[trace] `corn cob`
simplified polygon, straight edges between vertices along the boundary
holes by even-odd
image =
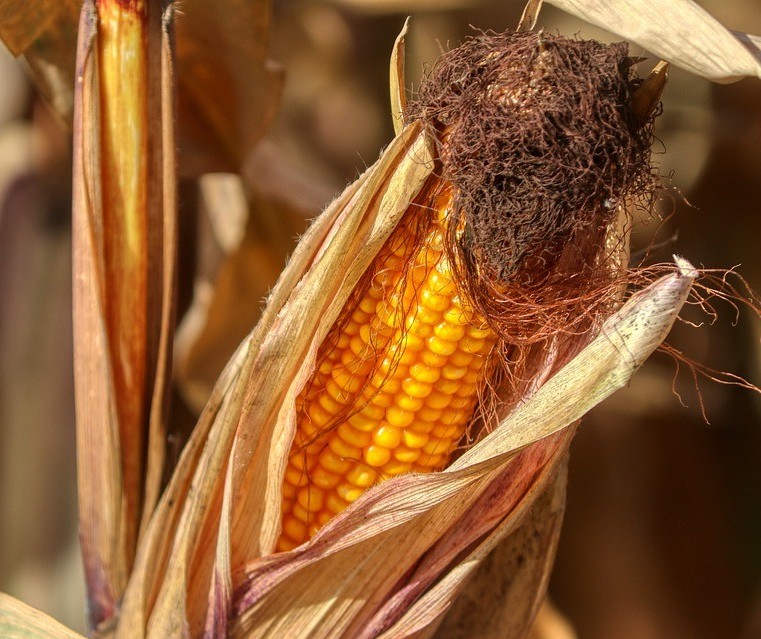
[[[316,371],[297,401],[297,434],[291,451],[283,488],[283,531],[277,546],[283,552],[307,540],[315,531],[379,481],[408,472],[429,472],[443,468],[462,437],[474,411],[481,379],[496,336],[459,295],[442,242],[452,201],[451,189],[441,188],[433,198],[433,219],[421,221],[420,206],[410,207],[398,229],[387,241],[370,270],[372,277],[365,292],[347,303],[323,347]],[[426,226],[420,239],[414,227],[419,224]]]
[[[282,533],[277,546],[282,552],[299,545],[375,483],[406,472],[429,472],[443,468],[472,420],[480,389],[509,348],[504,381],[507,386],[525,377],[530,348],[546,349],[548,341],[591,331],[597,320],[615,307],[620,287],[607,247],[620,204],[629,198],[650,203],[657,183],[649,162],[653,115],[642,118],[631,106],[637,84],[625,44],[605,45],[534,33],[480,34],[442,56],[404,113],[407,121],[422,120],[437,143],[440,167],[384,246],[322,345],[314,374],[297,401],[297,429],[283,483]],[[519,397],[509,389],[500,396],[507,404]]]

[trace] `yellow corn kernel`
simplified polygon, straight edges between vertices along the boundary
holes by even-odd
[[[398,428],[403,428],[414,421],[415,414],[411,411],[405,410],[395,405],[388,408],[386,414],[386,420],[390,426]]]
[[[324,492],[315,486],[307,486],[298,491],[297,498],[298,504],[307,511],[312,513],[320,511],[322,509],[324,502]]]
[[[379,472],[384,476],[389,477],[393,477],[410,472],[412,469],[412,464],[410,463],[400,461],[396,459],[391,459],[380,468]]]
[[[403,434],[403,442],[406,447],[413,449],[421,448],[428,442],[429,436],[427,433],[418,432],[411,430],[405,430]]]
[[[431,435],[438,438],[450,440],[456,437],[460,434],[460,429],[459,424],[449,425],[439,424],[432,430]]]
[[[308,474],[305,472],[295,468],[289,465],[286,471],[285,478],[286,482],[294,486],[300,487],[307,485],[309,481]]]
[[[419,449],[403,446],[398,446],[393,452],[393,458],[398,461],[408,464],[414,463],[420,456],[421,452]]]
[[[377,425],[377,419],[370,417],[368,417],[364,410],[350,416],[348,419],[348,423],[352,425],[356,430],[367,433],[373,431]],[[386,413],[382,413],[381,417],[385,414]]]
[[[375,444],[384,448],[389,449],[395,448],[397,446],[401,443],[402,434],[402,430],[399,428],[389,424],[383,424],[377,429],[373,435],[373,440]]]
[[[411,378],[407,378],[402,383],[402,389],[411,396],[417,398],[424,398],[431,394],[432,389],[432,385],[415,380]]]
[[[329,438],[328,445],[329,449],[340,458],[350,460],[355,460],[361,458],[361,447],[353,445],[345,440],[340,435]]]
[[[407,411],[417,411],[425,404],[421,398],[416,398],[406,394],[397,392],[394,396],[394,404],[400,408]]]
[[[441,409],[445,408],[450,405],[452,398],[451,396],[432,390],[432,392],[426,397],[425,402],[428,407],[436,409]]]
[[[443,366],[447,361],[447,357],[427,350],[424,350],[421,357],[423,363],[428,366],[439,367]]]
[[[336,492],[332,492],[327,495],[326,501],[326,507],[330,512],[334,514],[338,514],[344,510],[349,504],[341,498]]]
[[[434,390],[446,394],[451,395],[455,394],[457,390],[462,386],[457,380],[451,380],[442,378],[434,384]]]
[[[436,421],[440,419],[442,413],[442,409],[432,408],[426,405],[418,411],[417,418],[423,422],[431,424],[435,423]]]
[[[448,341],[457,342],[465,337],[465,326],[460,324],[455,324],[451,322],[444,321],[434,327],[433,331],[435,336]]]
[[[316,426],[321,427],[327,426],[333,417],[333,415],[324,410],[318,402],[313,402],[307,410],[307,414],[311,420]]]
[[[441,376],[448,380],[460,380],[467,374],[468,370],[467,366],[456,366],[452,364],[447,364],[441,367]]]
[[[442,468],[457,446],[471,418],[484,365],[495,339],[481,318],[458,295],[451,268],[442,249],[449,194],[436,196],[435,205],[442,213],[432,221],[418,247],[419,233],[410,233],[419,213],[406,215],[375,260],[366,290],[352,297],[323,344],[312,378],[296,401],[298,427],[283,486],[283,527],[277,550],[288,550],[300,544],[377,482],[411,471],[428,472]]]
[[[430,455],[439,455],[447,452],[450,442],[449,440],[445,440],[440,438],[436,438],[432,437],[427,444],[422,447],[422,451]]]
[[[292,540],[296,540],[300,539],[305,540],[307,539],[307,526],[291,515],[286,515],[283,520],[283,530],[286,536],[291,538]]]
[[[326,449],[321,454],[319,458],[319,464],[325,469],[339,475],[344,475],[352,467],[352,462],[341,458],[334,453],[331,449]]]
[[[473,325],[468,325],[466,329],[467,335],[472,338],[477,339],[484,339],[491,338],[493,334],[491,330],[486,326],[482,327],[478,327]]]
[[[340,483],[342,476],[338,474],[329,472],[322,466],[318,466],[310,472],[309,479],[318,487],[327,490],[334,488]]]
[[[433,269],[430,274],[429,278],[430,288],[435,294],[443,295],[451,297],[457,293],[457,288],[449,276],[437,269]]]
[[[364,383],[362,377],[355,375],[344,366],[339,366],[334,369],[332,373],[333,378],[340,388],[349,393],[355,393],[361,389]]]
[[[427,347],[433,352],[440,355],[447,356],[453,354],[457,349],[457,343],[439,337],[434,335],[427,339]]]
[[[430,433],[436,422],[432,422],[419,419],[412,423],[407,427],[406,431],[411,431],[417,433],[423,434]]]
[[[362,488],[366,488],[373,485],[377,479],[377,472],[364,464],[358,464],[346,475],[346,479],[355,486]]]
[[[372,445],[365,449],[364,450],[364,459],[366,463],[373,467],[380,467],[387,463],[391,457],[391,452],[389,449],[376,445]]]
[[[368,445],[371,440],[371,435],[367,432],[363,432],[362,430],[355,428],[348,421],[340,424],[337,429],[337,432],[341,440],[350,446],[357,448],[361,448]]]
[[[428,366],[422,363],[418,363],[411,366],[409,369],[410,376],[418,382],[429,383],[433,383],[437,381],[441,375],[441,371],[439,368]]]
[[[331,414],[336,414],[344,408],[346,404],[338,401],[332,397],[330,393],[326,392],[318,395],[317,401],[324,411]]]
[[[342,483],[335,489],[338,495],[347,502],[351,503],[360,497],[365,492],[364,488],[357,487],[347,483]]]
[[[294,517],[302,523],[308,524],[312,517],[309,511],[304,508],[298,503],[294,503],[291,507],[291,511]]]

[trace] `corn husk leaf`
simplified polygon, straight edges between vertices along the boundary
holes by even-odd
[[[147,635],[161,637],[188,630],[197,635],[205,625],[210,583],[227,583],[230,567],[272,551],[279,524],[279,486],[294,425],[283,421],[281,406],[292,400],[308,369],[303,362],[313,360],[317,346],[337,315],[343,302],[430,172],[432,151],[419,126],[409,128],[390,145],[378,162],[340,196],[307,231],[272,294],[260,322],[229,365],[199,421],[139,551],[135,574],[128,589],[118,632],[127,638]],[[229,524],[231,539],[231,561],[225,559],[226,551],[217,544],[224,495],[234,490]],[[210,565],[219,550],[216,566]],[[231,460],[233,473],[226,473]]]
[[[558,467],[550,468],[547,474],[552,480],[539,482],[531,491],[542,492],[536,497],[530,493],[523,500],[528,511],[522,518],[513,516],[503,521],[495,531],[442,580],[451,588],[458,583],[458,572],[472,573],[472,576],[447,612],[439,626],[435,623],[425,625],[421,632],[455,639],[475,636],[486,637],[498,636],[504,639],[523,639],[532,625],[543,594],[546,590],[554,558],[565,506],[567,467],[567,455],[562,457]],[[414,613],[411,608],[403,623],[409,624],[414,618],[424,622],[431,611],[422,605],[423,598],[442,609],[447,609],[440,604],[448,601],[437,588],[424,595]],[[520,521],[518,527],[504,537],[500,527],[509,526],[514,529],[516,521]]]
[[[389,75],[389,80],[391,111],[392,120],[395,134],[398,135],[404,127],[404,120],[403,115],[407,105],[405,71],[405,37],[407,33],[409,25],[409,18],[407,18],[393,45],[390,62]]]
[[[5,594],[0,593],[0,636],[9,639],[83,639],[82,635],[72,631],[44,613]]]
[[[78,18],[81,0],[30,0],[23,2],[12,0],[3,0],[0,4],[0,37],[14,56],[24,55],[36,83],[42,94],[66,121],[71,121],[73,109],[73,85]]]
[[[666,336],[690,290],[696,271],[681,259],[675,272],[632,296],[622,309],[605,322],[599,335],[567,365],[507,417],[498,428],[441,473],[402,476],[378,485],[320,530],[310,542],[289,553],[257,560],[246,567],[246,584],[239,593],[233,635],[251,637],[284,636],[324,637],[363,630],[366,637],[388,628],[394,614],[386,614],[392,592],[409,567],[457,524],[457,535],[468,535],[461,522],[470,507],[494,501],[494,495],[478,504],[479,500],[501,484],[503,516],[519,512],[522,497],[534,486],[549,462],[559,458],[571,435],[564,430],[597,403],[622,386]],[[436,622],[441,613],[434,601],[429,612],[410,608],[406,614],[424,614],[422,621],[388,631],[397,637],[420,631],[422,625]],[[450,548],[452,560],[461,548]],[[450,591],[442,599],[450,602]],[[397,605],[397,614],[406,609]],[[443,571],[444,561],[437,562]]]
[[[716,82],[732,82],[747,76],[761,77],[761,49],[758,45],[757,37],[730,31],[692,0],[547,0],[552,4],[576,16],[641,46],[663,59],[694,74]]]
[[[110,21],[104,30],[94,4],[88,0],[83,6],[78,57],[78,77],[74,126],[74,304],[75,380],[80,527],[92,626],[99,626],[113,615],[129,576],[141,525],[147,521],[157,500],[163,468],[166,397],[173,324],[175,243],[174,154],[171,78],[171,48],[162,15],[154,8],[143,14],[106,2],[99,5],[102,19]],[[149,67],[163,72],[147,74]]]

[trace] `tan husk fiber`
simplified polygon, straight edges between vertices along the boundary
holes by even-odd
[[[70,630],[55,620],[41,612],[7,595],[0,593],[0,636],[9,639],[85,639],[80,635]]]
[[[315,351],[345,299],[430,172],[432,165],[430,144],[418,127],[409,127],[389,147],[378,162],[353,185],[310,228],[276,286],[263,317],[223,377],[227,387],[218,385],[212,400],[202,416],[168,490],[138,554],[137,572],[151,572],[161,583],[148,584],[135,580],[128,591],[119,631],[122,636],[139,636],[147,619],[149,636],[166,636],[189,626],[191,633],[197,633],[204,624],[224,491],[237,490],[235,483],[245,486],[245,493],[234,498],[231,525],[232,566],[271,552],[279,522],[279,485],[292,432],[280,409],[303,381]],[[215,580],[226,583],[229,565],[222,550]],[[224,482],[230,455],[238,456],[228,480]]]
[[[583,351],[535,393],[530,400],[517,407],[500,426],[442,473],[403,476],[376,486],[326,526],[307,544],[289,553],[264,558],[246,567],[247,585],[240,590],[235,611],[235,636],[267,637],[336,636],[374,615],[408,567],[457,521],[496,478],[512,464],[526,465],[515,476],[527,484],[510,483],[508,489],[515,499],[532,485],[531,467],[537,473],[563,444],[559,435],[528,448],[529,444],[556,433],[583,416],[591,407],[622,386],[667,334],[690,290],[696,271],[681,259],[675,272],[632,296],[625,306],[604,324],[598,336]]]
[[[690,72],[716,82],[732,82],[747,76],[761,77],[761,49],[753,37],[730,31],[692,0],[547,0],[551,4],[643,47],[665,60]]]

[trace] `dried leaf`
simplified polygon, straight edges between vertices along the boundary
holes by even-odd
[[[222,507],[222,488],[234,438],[246,447],[232,454],[255,456],[251,463],[234,463],[236,486],[244,484],[253,502],[248,509],[243,498],[234,494],[231,544],[234,566],[241,563],[234,553],[252,553],[255,557],[271,550],[279,523],[279,498],[272,499],[272,484],[279,491],[279,475],[273,464],[283,461],[292,434],[274,419],[283,403],[283,380],[296,380],[287,391],[291,395],[299,379],[282,367],[305,368],[304,361],[315,356],[300,354],[305,338],[314,351],[314,330],[326,331],[341,305],[334,300],[335,289],[350,290],[408,205],[409,199],[431,170],[430,150],[418,127],[409,127],[359,181],[347,189],[308,230],[273,292],[261,321],[239,350],[195,430],[187,454],[183,454],[169,488],[167,499],[163,499],[139,551],[135,576],[128,589],[118,636],[142,636],[147,620],[147,635],[163,637],[186,628],[197,635],[205,623]],[[254,469],[261,474],[255,479],[266,487],[258,490],[257,483],[240,476]]]
[[[543,2],[543,0],[528,0],[525,6],[518,24],[516,31],[521,32],[533,30],[537,22]]]
[[[0,636],[10,639],[17,638],[22,639],[85,639],[80,635],[72,631],[45,614],[7,595],[0,593]]]
[[[558,469],[553,468],[547,482],[539,482],[544,491],[534,500],[524,500],[531,506],[517,529],[506,536],[498,529],[461,564],[477,567],[472,579],[467,583],[437,630],[437,635],[443,637],[499,637],[503,639],[523,639],[531,626],[546,590],[555,555],[565,504],[567,460],[566,454]],[[432,598],[440,602],[445,599],[439,597]]]
[[[171,90],[161,85],[162,73],[147,74],[147,68],[170,70],[169,48],[160,13],[154,7],[144,12],[116,3],[95,4],[89,0],[83,6],[80,34],[74,139],[74,302],[75,366],[80,526],[92,625],[97,626],[111,617],[127,583],[142,519],[149,516],[157,499],[163,464],[168,357],[173,325],[173,302],[175,234],[174,207],[174,147],[172,122]]]
[[[408,30],[409,22],[409,18],[407,18],[402,29],[396,39],[393,47],[390,61],[389,76],[389,80],[391,107],[391,112],[394,128],[395,135],[398,135],[404,126],[404,120],[403,115],[405,111],[407,102],[406,95],[405,66],[405,37]]]
[[[605,323],[599,335],[583,351],[507,417],[499,427],[443,472],[426,475],[404,475],[376,486],[321,529],[311,541],[293,551],[255,561],[248,565],[246,585],[240,592],[233,636],[303,636],[326,637],[357,629],[383,605],[409,565],[413,564],[467,512],[494,480],[512,464],[525,466],[519,471],[514,469],[514,478],[526,482],[521,489],[520,481],[507,482],[515,505],[536,482],[529,469],[538,472],[563,449],[561,430],[581,417],[587,410],[622,386],[666,336],[690,290],[696,271],[679,258],[677,271],[632,296],[622,309]]]
[[[692,73],[716,82],[732,82],[747,76],[761,77],[761,50],[753,42],[755,36],[734,33],[723,26],[703,9],[691,0],[547,0],[552,4],[587,21],[639,45],[665,60]]]
[[[0,5],[0,37],[15,56],[24,55],[41,93],[68,122],[71,118],[73,107],[73,85],[78,18],[81,0],[31,0],[22,2],[18,0],[1,0]]]
[[[208,2],[204,0],[186,0],[182,5],[182,14],[177,21],[178,110],[181,130],[186,137],[182,147],[183,172],[195,175],[211,171],[237,171],[246,156],[267,129],[279,103],[283,80],[282,70],[267,58],[267,44],[269,39],[270,3],[265,0],[250,2],[242,0],[227,0],[223,2]]]

